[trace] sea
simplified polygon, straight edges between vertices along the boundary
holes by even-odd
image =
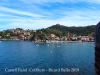
[[[50,44],[45,43],[41,43],[37,44],[33,42],[27,41],[0,41],[0,75],[95,75],[95,65],[94,67],[95,59],[94,61],[95,57],[94,52],[95,52],[94,48],[95,46],[94,42],[66,42],[48,43]]]

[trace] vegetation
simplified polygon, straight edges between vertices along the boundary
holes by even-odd
[[[52,33],[58,36],[60,35],[63,36],[68,35],[66,34],[70,33],[78,35],[86,36],[90,35],[94,36],[95,26],[95,25],[88,26],[82,27],[69,27],[58,24],[54,25],[45,29],[41,29],[37,31],[42,31],[44,33],[48,35],[48,34]]]
[[[77,36],[81,35],[82,36],[90,36],[94,37],[95,25],[88,26],[82,27],[69,27],[58,24],[52,26],[51,27],[40,29],[35,32],[32,32],[30,31],[31,36],[30,34],[29,38],[30,36],[30,40],[35,40],[33,41],[38,40],[45,41],[47,39],[53,39],[51,38],[50,38],[50,34],[54,34],[60,38],[62,37],[60,36],[67,36],[68,34],[68,33],[77,35]],[[15,36],[19,38],[20,35],[22,35],[25,37],[28,37],[22,33],[24,32],[26,32],[24,33],[29,32],[29,28],[27,32],[27,29],[26,31],[20,28],[16,28],[15,30],[18,30],[22,32],[20,34],[18,33],[16,34],[10,30],[7,30],[0,32],[0,37],[1,35],[2,39],[11,39],[12,36]]]

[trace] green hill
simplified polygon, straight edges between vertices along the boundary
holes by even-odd
[[[50,27],[46,28],[50,31],[55,31],[53,30],[58,31],[63,35],[67,34],[68,32],[73,34],[80,35],[89,35],[93,33],[94,33],[95,29],[95,25],[88,26],[80,27],[73,27],[75,26],[71,27],[68,27],[63,25],[57,24],[55,25],[54,25]]]

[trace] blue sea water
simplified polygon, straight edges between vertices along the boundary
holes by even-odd
[[[0,75],[95,75],[94,58],[94,43],[88,43],[84,42],[78,43],[53,43],[47,44],[43,43],[39,44],[36,44],[32,42],[26,41],[1,41],[0,44]],[[37,68],[40,69],[44,69],[45,71],[46,72],[38,71],[28,71],[29,69],[33,70],[32,69],[36,70]],[[11,69],[16,69],[18,70],[11,72],[13,71],[9,72],[7,71]],[[55,71],[52,72],[48,70],[51,69],[49,68],[56,69]],[[68,69],[65,72],[61,71],[61,68],[66,69]],[[23,71],[18,71],[19,67],[21,69],[27,69]],[[56,70],[60,69],[59,71]],[[74,71],[73,69],[74,67]],[[69,72],[68,70],[69,69]]]

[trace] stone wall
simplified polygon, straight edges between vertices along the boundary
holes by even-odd
[[[100,75],[100,22],[96,25],[95,32],[95,70],[97,75]]]
[[[95,70],[97,75],[100,75],[100,47],[95,47]]]

